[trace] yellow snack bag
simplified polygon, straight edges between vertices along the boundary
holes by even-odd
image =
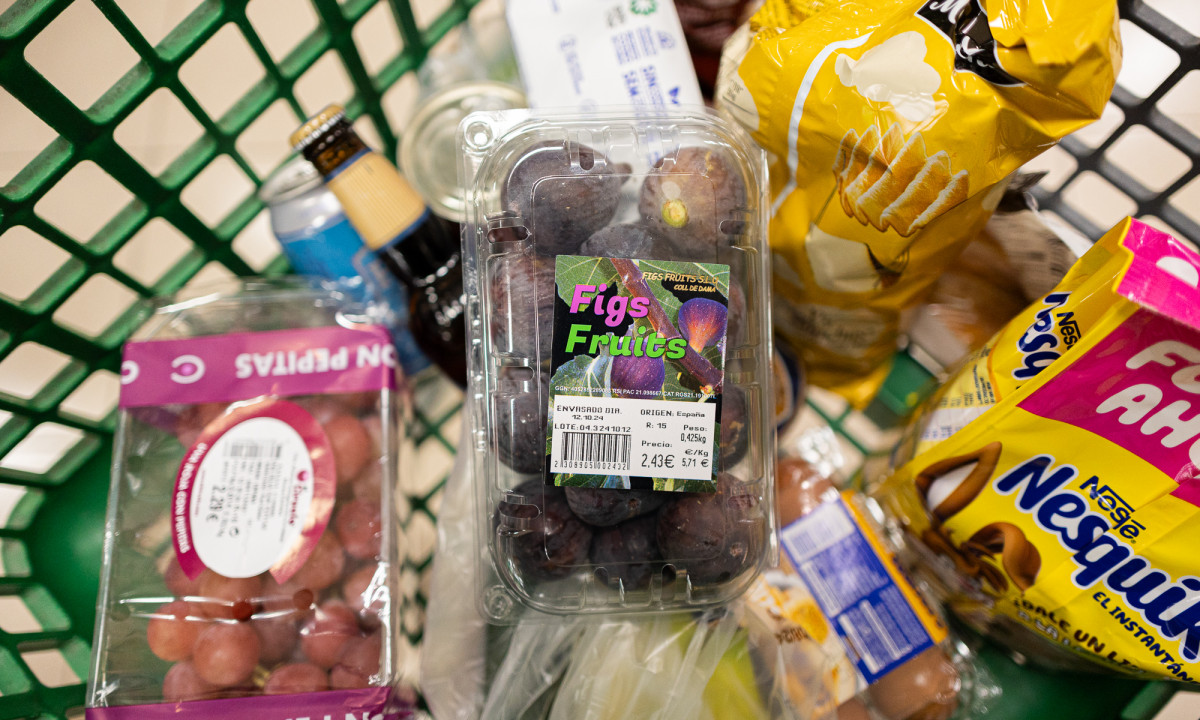
[[[857,405],[868,402],[883,381],[901,328],[901,318],[985,223],[1011,173],[1064,136],[1098,118],[1112,89],[1120,58],[1115,0],[838,0],[769,0],[726,45],[717,101],[777,158],[770,169],[775,209],[769,233],[775,261],[775,325],[778,334],[802,354],[814,383],[837,390]]]
[[[1061,666],[1082,658],[1125,672],[1194,682],[1200,679],[1200,441],[1200,256],[1178,241],[1139,222],[1127,219],[1095,245],[1056,289],[1009,324],[948,386],[947,397],[973,397],[981,411],[940,443],[931,438],[901,446],[898,457],[916,448],[916,455],[874,490],[875,497],[901,522],[924,556],[920,566],[939,583],[956,612],[1033,658]]]

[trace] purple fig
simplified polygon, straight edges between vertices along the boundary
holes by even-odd
[[[533,358],[540,350],[539,362],[550,358],[550,343],[543,338],[540,349],[537,342],[538,333],[548,333],[553,324],[553,312],[556,293],[554,260],[543,256],[522,254],[502,256],[489,267],[491,295],[491,310],[490,323],[493,347],[499,351],[525,358]]]
[[[575,515],[585,522],[598,527],[612,526],[632,518],[652,512],[658,508],[666,499],[666,493],[643,490],[626,490],[603,488],[569,487],[564,489],[567,501]]]
[[[679,333],[687,340],[690,347],[698,353],[708,347],[717,343],[725,336],[727,324],[727,311],[725,305],[716,301],[704,298],[694,298],[683,303],[678,312]]]
[[[612,396],[620,398],[651,398],[661,393],[666,376],[664,363],[661,358],[642,357],[621,355],[613,358],[611,370],[611,384]]]
[[[745,486],[729,475],[722,473],[718,478],[717,493],[678,493],[679,497],[669,500],[658,513],[657,540],[663,558],[687,571],[694,584],[722,584],[739,575],[754,564],[765,536],[762,518],[756,511],[758,500]]]
[[[617,525],[597,530],[593,533],[590,559],[593,564],[606,567],[612,582],[619,578],[627,590],[646,587],[659,565],[660,555],[656,541],[657,517],[653,515],[644,515]]]
[[[612,220],[620,202],[620,188],[632,170],[627,163],[615,163],[587,146],[579,145],[572,147],[578,153],[573,157],[565,143],[548,141],[531,146],[514,164],[501,190],[503,205],[522,217],[527,227],[533,233],[537,252],[550,256],[575,252],[582,243]]]
[[[514,493],[524,495],[530,502],[525,505],[500,501],[494,521],[500,525],[518,526],[524,525],[523,531],[513,537],[508,547],[510,555],[523,577],[528,580],[547,580],[565,576],[576,566],[586,562],[592,538],[592,529],[573,515],[558,488],[543,485],[541,478],[525,482]]]
[[[746,205],[747,190],[739,167],[726,151],[709,147],[687,147],[663,159],[646,177],[639,198],[639,213],[652,229],[674,245],[675,259],[683,259],[714,262],[720,245],[728,245],[729,237],[725,232],[734,226],[722,224],[736,220],[738,210]]]
[[[742,389],[731,383],[727,383],[723,386],[720,422],[720,441],[719,466],[723,469],[731,468],[739,462],[745,454],[749,445],[749,437],[748,412],[746,396]]]

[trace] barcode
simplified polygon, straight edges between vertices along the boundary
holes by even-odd
[[[235,441],[230,444],[228,452],[228,457],[239,458],[247,458],[256,459],[266,457],[278,459],[281,455],[282,451],[282,446],[275,443],[266,444],[249,441]]]
[[[560,461],[563,467],[585,470],[628,470],[630,461],[631,435],[624,435],[600,433],[565,432],[560,447]]]

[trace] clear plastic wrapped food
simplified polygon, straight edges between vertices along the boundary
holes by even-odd
[[[464,244],[470,350],[473,475],[477,484],[477,526],[485,551],[481,607],[492,620],[509,622],[520,605],[553,613],[632,612],[713,606],[740,595],[774,549],[771,481],[773,406],[764,170],[762,154],[741,131],[702,111],[649,117],[609,113],[578,115],[510,111],[473,114],[460,125],[463,182],[469,198]]]
[[[410,705],[411,698],[393,688],[398,679],[395,657],[397,541],[392,498],[397,462],[399,408],[395,351],[385,327],[373,324],[371,314],[330,285],[286,280],[241,282],[162,307],[124,351],[120,419],[115,445],[103,574],[87,713],[89,718],[251,717],[393,712]]]

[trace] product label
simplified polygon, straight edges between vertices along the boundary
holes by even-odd
[[[657,110],[684,105],[701,105],[703,100],[674,4],[671,0],[515,0],[508,3],[507,17],[530,108],[575,106],[586,111],[615,104]]]
[[[1195,682],[1200,673],[1200,584],[1195,577],[1195,549],[1200,543],[1200,410],[1200,332],[1188,323],[1200,278],[1200,257],[1134,221],[1126,221],[1102,238],[1076,265],[1056,291],[1024,312],[1000,333],[989,360],[998,401],[990,411],[946,441],[925,449],[882,485],[876,496],[949,569],[958,575],[945,585],[955,606],[985,611],[979,617],[1006,616],[1046,643],[1020,642],[1024,654],[1049,659],[1069,651],[1121,672]]]
[[[702,263],[561,256],[556,259],[556,288],[561,304],[556,302],[547,450],[550,455],[547,483],[557,485],[689,491],[714,491],[720,432],[720,404],[725,352],[730,274],[728,265]]]
[[[781,530],[781,544],[793,569],[803,583],[805,594],[810,594],[841,639],[847,653],[866,683],[871,683],[944,637],[944,630],[922,605],[914,590],[891,560],[879,541],[843,499],[823,505]]]
[[[1173,479],[1190,464],[1200,468],[1200,343],[1195,332],[1176,322],[1142,310],[1110,333],[1083,360],[1075,363],[1022,402],[1019,407],[1042,417],[1060,421],[1079,427],[1129,450]]]
[[[406,703],[398,703],[391,688],[383,687],[372,687],[360,689],[298,694],[249,697],[232,699],[110,707],[87,708],[84,715],[89,720],[165,720],[222,718],[226,720],[351,720],[396,720],[412,717],[412,707]]]
[[[269,570],[278,582],[286,582],[304,563],[328,523],[337,485],[330,444],[316,419],[299,406],[286,401],[270,400],[237,408],[205,429],[185,456],[177,476],[172,505],[172,537],[180,566],[190,578],[198,577],[206,567],[228,578],[252,577]]]
[[[157,340],[127,343],[122,354],[120,406],[124,408],[231,401],[264,395],[341,394],[395,388],[396,351],[386,328],[380,326],[326,327],[206,336],[176,340]]]

